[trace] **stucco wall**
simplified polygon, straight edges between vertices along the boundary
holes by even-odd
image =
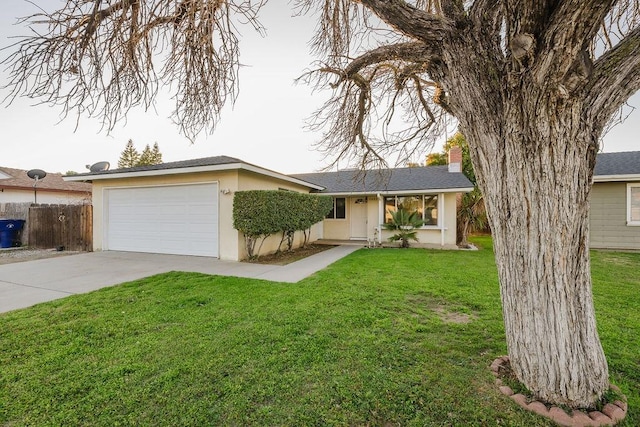
[[[436,227],[426,227],[418,230],[419,244],[442,246],[442,232],[441,227],[444,227],[444,246],[451,247],[456,246],[456,193],[441,193],[442,203],[440,210],[440,226]],[[325,219],[323,223],[323,238],[337,240],[347,240],[351,238],[351,212],[352,204],[347,196],[346,219]],[[367,216],[368,220],[367,229],[368,239],[374,239],[377,226],[382,224],[380,217],[382,212],[378,198],[374,195],[368,196],[367,211]],[[382,229],[382,239],[383,243],[387,243],[387,239],[394,233]]]
[[[111,188],[117,188],[170,185],[196,183],[217,182],[220,192],[218,197],[219,203],[219,251],[220,259],[227,260],[237,260],[239,251],[238,242],[238,232],[232,227],[232,215],[233,194],[238,188],[238,173],[234,171],[207,172],[199,173],[115,179],[111,180],[96,180],[93,184],[93,241],[94,251],[103,250],[103,239],[105,230],[103,230],[104,210],[104,199],[105,190]],[[229,190],[229,194],[223,194],[221,190]]]
[[[346,210],[346,219],[325,219],[323,222],[323,239],[332,239],[337,240],[350,238],[350,207],[347,203]]]
[[[590,247],[595,248],[624,249],[640,249],[640,226],[627,226],[627,182],[618,183],[595,183],[592,188],[590,211]]]
[[[235,192],[245,190],[271,190],[284,189],[306,193],[310,190],[304,186],[243,170],[233,170],[231,171],[207,172],[147,177],[126,178],[109,180],[96,180],[93,185],[94,225],[93,233],[94,251],[102,250],[104,245],[104,232],[103,228],[104,212],[104,198],[105,190],[111,188],[175,185],[197,183],[217,182],[219,191],[219,255],[222,260],[237,260],[246,258],[246,251],[243,235],[233,228],[233,201]],[[280,240],[280,236],[272,236],[266,240],[259,254],[266,254],[276,250]],[[311,242],[318,239],[320,232],[320,226],[315,226],[312,233]],[[303,239],[302,233],[296,233],[295,245],[300,245]]]

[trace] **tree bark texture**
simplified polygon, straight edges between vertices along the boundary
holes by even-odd
[[[491,61],[491,49],[464,49],[467,41],[458,46],[455,60],[447,61],[449,69],[444,79],[451,108],[455,111],[469,143],[479,185],[484,195],[494,238],[494,249],[499,273],[506,337],[512,367],[519,380],[539,398],[548,402],[576,407],[592,407],[609,387],[607,363],[597,334],[591,286],[589,252],[589,194],[600,132],[585,120],[585,99],[580,96],[564,98],[552,82],[541,84],[526,76],[526,71],[491,72],[496,63]]]

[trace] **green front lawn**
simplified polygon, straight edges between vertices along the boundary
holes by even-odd
[[[496,391],[488,366],[495,357],[506,353],[496,272],[489,239],[482,239],[485,250],[470,252],[383,249],[361,250],[296,285],[186,273],[169,273],[83,295],[75,296],[0,316],[0,426],[125,425],[183,426],[222,425],[288,425],[543,426],[552,424],[521,409]],[[601,336],[609,361],[612,378],[629,398],[630,408],[625,426],[640,425],[640,274],[640,254],[593,252],[594,289]]]

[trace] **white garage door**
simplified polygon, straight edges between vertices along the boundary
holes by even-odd
[[[218,257],[218,187],[216,183],[112,189],[106,190],[105,199],[106,210],[105,221],[105,249],[111,250]]]

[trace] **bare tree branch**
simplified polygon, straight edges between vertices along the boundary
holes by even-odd
[[[546,29],[537,42],[540,44],[540,51],[544,54],[537,58],[534,71],[535,80],[541,84],[546,81],[558,82],[566,79],[568,73],[582,72],[579,70],[575,70],[576,62],[582,60],[589,45],[597,33],[604,19],[610,10],[614,0],[594,0],[588,1],[574,0],[560,2],[553,11]],[[564,46],[561,51],[552,48],[555,46]]]
[[[440,9],[442,15],[453,20],[459,19],[460,17],[464,15],[464,4],[463,0],[440,0]]]
[[[624,105],[631,95],[640,90],[640,26],[627,35],[624,39],[595,62],[593,75],[587,90],[587,97],[591,100],[587,113],[588,120],[592,122],[595,129],[602,130],[616,111]]]
[[[403,0],[361,0],[362,4],[377,15],[381,19],[390,26],[401,33],[409,37],[428,43],[437,43],[441,42],[447,32],[451,31],[451,21],[442,16],[439,16],[417,8],[409,4]]]
[[[53,13],[41,12],[22,20],[33,29],[33,35],[25,37],[9,48],[14,50],[3,62],[10,70],[9,81],[4,87],[9,92],[4,101],[10,103],[17,96],[26,96],[48,104],[61,105],[64,117],[70,113],[100,117],[107,132],[134,107],[152,108],[160,86],[170,86],[174,92],[175,107],[173,118],[185,136],[192,138],[203,130],[214,128],[221,109],[227,101],[233,102],[237,94],[237,75],[239,64],[237,33],[240,26],[248,24],[252,29],[262,31],[256,15],[265,1],[175,0],[68,0],[61,9]]]
[[[357,58],[351,61],[345,69],[345,73],[348,78],[353,73],[359,71],[367,66],[386,61],[400,60],[426,64],[438,56],[437,50],[432,47],[419,42],[407,42],[390,45],[381,46],[369,51]]]
[[[490,32],[486,35],[494,34],[494,36],[498,36],[501,30],[503,15],[503,0],[475,0],[470,8],[468,15],[470,20],[478,27]]]
[[[449,125],[447,113],[436,105],[440,88],[426,77],[430,61],[438,58],[437,52],[431,47],[419,42],[408,42],[378,47],[356,58],[341,69],[326,64],[302,77],[305,82],[313,82],[320,88],[331,86],[334,90],[333,96],[316,114],[309,129],[324,133],[320,145],[326,152],[339,154],[334,161],[344,160],[363,168],[384,166],[393,153],[397,163],[404,163],[417,153],[421,154],[430,147],[434,136]]]

